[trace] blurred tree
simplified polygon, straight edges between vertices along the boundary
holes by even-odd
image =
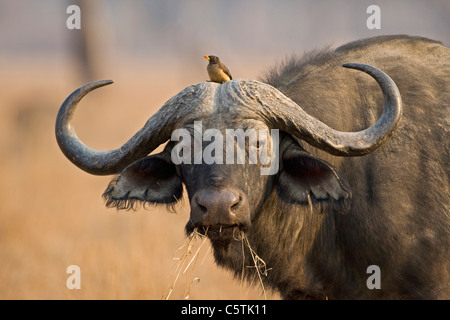
[[[83,81],[87,82],[89,81],[98,80],[108,60],[108,52],[110,35],[108,29],[107,16],[106,14],[107,10],[105,0],[88,1],[90,0],[69,0],[67,6],[76,5],[80,7],[81,11],[81,29],[68,30],[69,34],[69,44],[72,53],[77,62],[80,75]]]

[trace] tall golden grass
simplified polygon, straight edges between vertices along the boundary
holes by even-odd
[[[183,227],[189,218],[189,203],[185,200],[177,205],[175,214],[166,211],[165,207],[152,207],[134,212],[118,212],[104,207],[101,195],[111,177],[98,177],[87,174],[72,165],[61,153],[54,138],[54,122],[59,106],[68,94],[82,84],[66,69],[59,69],[57,64],[50,65],[33,63],[16,65],[1,64],[0,93],[0,299],[161,299],[173,283],[177,265],[177,250],[186,240]],[[190,83],[172,82],[163,71],[153,71],[151,75],[129,69],[116,77],[117,82],[111,87],[101,89],[84,99],[76,115],[75,123],[78,135],[88,145],[98,150],[118,147],[136,132],[161,104]],[[185,299],[188,285],[189,299],[264,299],[277,299],[278,295],[263,291],[258,284],[250,288],[214,264],[208,241],[202,248],[201,263],[195,265],[195,275],[178,278],[169,299]],[[66,267],[77,264],[81,270],[81,289],[68,290]],[[205,77],[202,72],[199,82]]]

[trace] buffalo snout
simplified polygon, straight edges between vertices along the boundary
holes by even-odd
[[[196,192],[191,201],[191,216],[187,228],[188,233],[195,228],[201,227],[199,232],[204,233],[210,236],[217,231],[222,234],[222,230],[229,229],[236,227],[244,230],[250,227],[250,211],[246,195],[238,190],[227,188],[220,189],[203,189]]]

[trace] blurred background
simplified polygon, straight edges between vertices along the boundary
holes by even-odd
[[[87,82],[102,79],[114,79],[115,84],[94,92],[83,100],[75,118],[76,133],[90,147],[101,150],[115,148],[127,141],[164,102],[187,86],[207,80],[205,55],[218,55],[230,69],[234,78],[257,79],[271,66],[289,56],[329,45],[336,46],[362,38],[385,34],[408,34],[429,37],[450,45],[450,2],[446,0],[349,1],[249,0],[182,0],[124,1],[0,0],[0,299],[163,299],[175,278],[177,259],[185,249],[184,225],[189,218],[189,204],[185,201],[179,204],[175,213],[168,212],[164,207],[152,207],[134,212],[121,212],[105,208],[101,196],[111,177],[91,176],[72,165],[60,152],[54,137],[54,123],[59,106],[72,91]],[[201,249],[198,264],[186,274],[179,277],[170,299],[262,299],[279,299],[277,293],[263,292],[257,282],[250,287],[216,266],[207,242]],[[377,4],[381,10],[381,30],[369,30],[366,25],[368,5]],[[81,290],[69,290],[66,285],[68,265],[78,265],[81,270]],[[71,15],[65,12],[72,3],[81,7],[81,30],[69,30],[65,23]]]

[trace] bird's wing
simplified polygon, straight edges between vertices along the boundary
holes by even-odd
[[[228,68],[222,63],[221,68],[226,75],[230,78],[231,81],[232,79],[232,77],[230,72]]]

